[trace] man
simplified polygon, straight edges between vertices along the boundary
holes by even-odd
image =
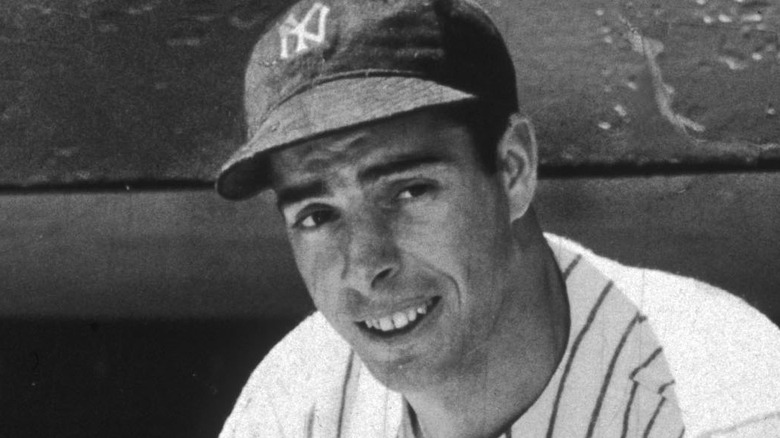
[[[222,437],[331,437],[664,436],[780,436],[780,333],[768,320],[740,300],[704,284],[663,273],[619,266],[559,237],[543,235],[533,210],[538,148],[529,121],[519,116],[513,64],[499,33],[481,9],[466,0],[321,0],[302,0],[295,5],[256,45],[246,75],[247,142],[222,169],[216,189],[228,199],[244,199],[270,187],[275,191],[299,270],[318,310],[276,346],[253,373],[224,428]]]

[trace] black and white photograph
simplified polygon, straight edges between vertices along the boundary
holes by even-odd
[[[780,438],[780,2],[770,0],[1,0],[0,16],[0,438],[714,438]]]

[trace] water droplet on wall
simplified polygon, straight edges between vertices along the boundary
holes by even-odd
[[[57,149],[54,151],[54,155],[58,157],[67,158],[71,157],[77,152],[78,148],[76,147],[71,147],[69,148],[61,148]]]
[[[746,62],[734,56],[728,55],[722,55],[717,58],[718,61],[727,65],[729,69],[734,71],[746,69],[748,66]]]
[[[262,22],[262,20],[259,16],[252,19],[243,19],[237,16],[231,16],[228,21],[230,25],[236,28],[243,30],[249,29]]]
[[[202,39],[195,37],[191,37],[187,38],[182,38],[168,39],[166,42],[167,45],[171,47],[185,46],[192,47],[200,46],[202,43]]]
[[[627,87],[633,91],[637,91],[639,87],[637,83],[637,79],[636,75],[632,74],[630,75],[629,75],[624,83],[626,87]]]
[[[98,25],[98,27],[97,28],[99,32],[104,33],[113,33],[118,31],[119,30],[118,26],[112,23],[105,23]]]
[[[207,23],[213,21],[221,16],[217,14],[201,14],[193,17],[196,21],[203,23]]]
[[[607,130],[611,129],[612,125],[608,122],[603,121],[598,123],[598,127],[603,130]]]

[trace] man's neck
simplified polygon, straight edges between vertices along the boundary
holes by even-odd
[[[525,255],[525,262],[534,265],[529,267],[537,270],[537,281],[524,286],[539,288],[546,292],[538,294],[539,299],[529,305],[513,306],[489,343],[463,358],[461,372],[446,378],[432,390],[418,393],[404,394],[415,413],[423,436],[427,438],[452,437],[489,437],[499,435],[527,410],[542,393],[562,358],[568,338],[569,316],[565,287],[553,255],[542,237],[542,245],[531,258]]]

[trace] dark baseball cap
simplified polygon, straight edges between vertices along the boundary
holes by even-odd
[[[216,189],[223,197],[236,200],[249,198],[268,187],[270,177],[267,162],[268,152],[331,132],[425,108],[474,100],[484,102],[499,111],[514,112],[518,107],[513,63],[500,33],[485,12],[471,0],[304,0],[298,2],[270,27],[255,46],[246,71],[244,99],[248,141],[224,164],[217,178]]]

